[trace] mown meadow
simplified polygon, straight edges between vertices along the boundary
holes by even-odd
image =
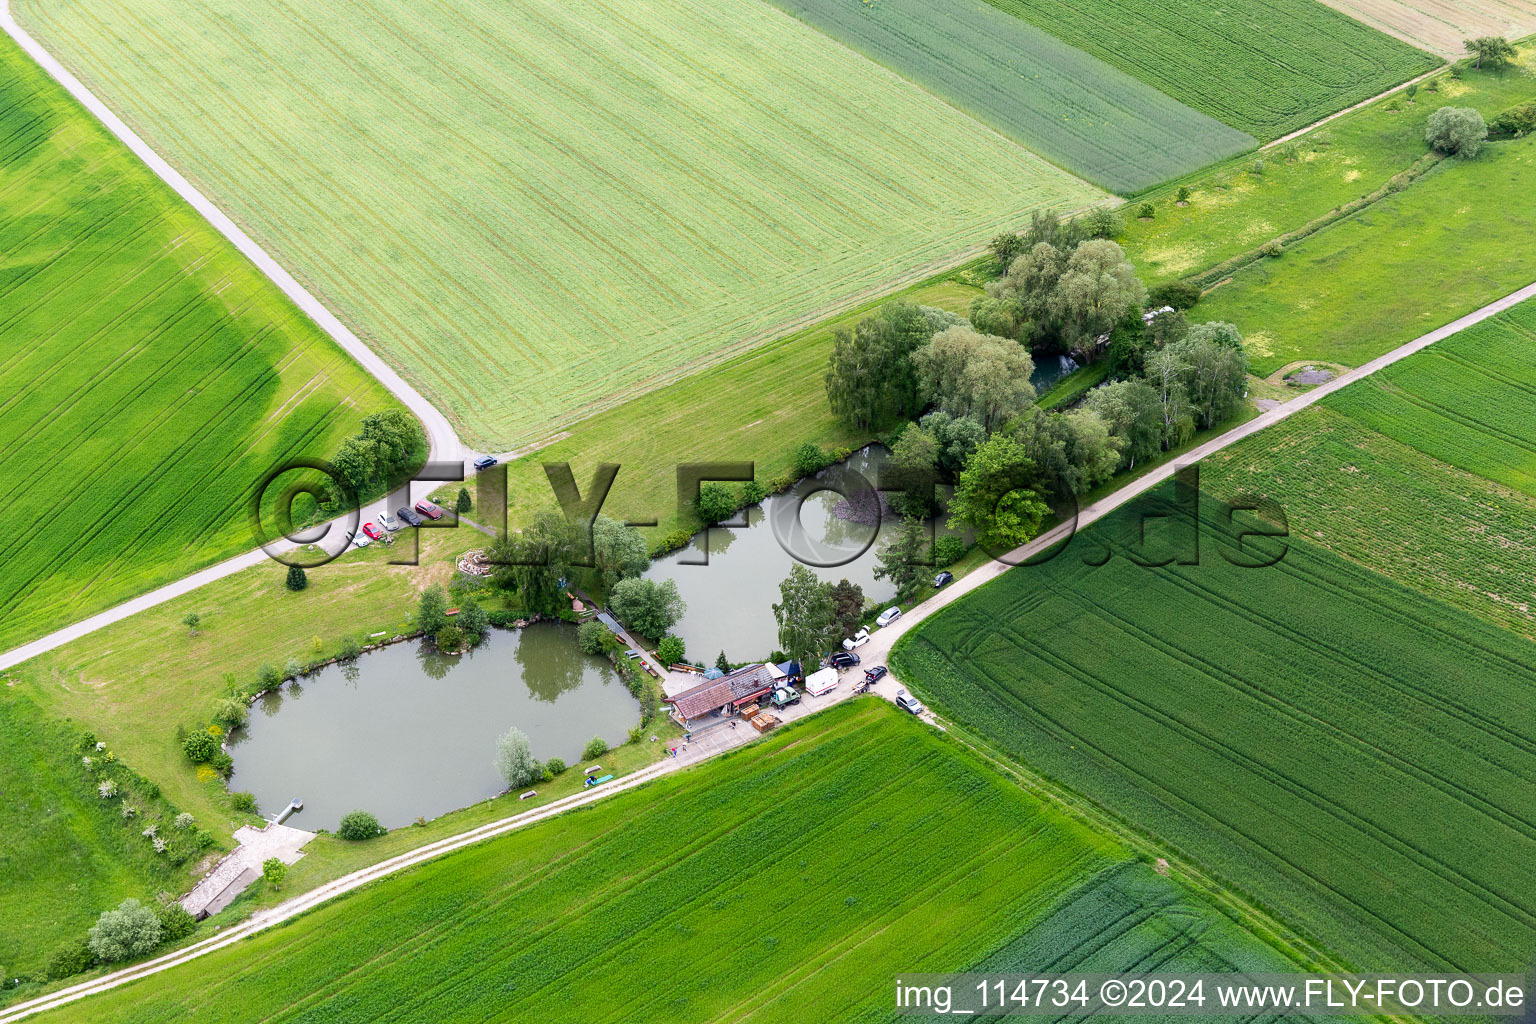
[[[1425,126],[1430,114],[1444,104],[1473,107],[1489,120],[1511,107],[1536,98],[1536,47],[1521,47],[1517,66],[1501,71],[1461,68],[1456,79],[1444,73],[1421,85],[1411,100],[1402,92],[1343,116],[1303,136],[1146,193],[1127,209],[1127,224],[1119,240],[1138,265],[1148,285],[1199,274],[1275,238],[1294,232],[1376,192],[1426,158]],[[1155,216],[1145,220],[1135,213],[1142,202],[1152,202]],[[1179,189],[1188,187],[1190,195],[1179,205]]]
[[[895,973],[1052,955],[1057,968],[1125,969],[1150,958],[1169,964],[1260,964],[1282,970],[1286,961],[1203,908],[1120,847],[1038,802],[965,749],[874,700],[863,699],[784,728],[756,745],[380,882],[248,941],[39,1020],[77,1019],[82,1010],[95,1022],[227,1021],[407,1018],[630,1021],[861,1019],[885,1019],[891,1012],[889,981]],[[1122,938],[1098,951],[1082,943],[1086,923]]]
[[[1221,509],[1207,501],[1197,565],[1187,517],[1159,493],[1105,519],[1046,565],[1013,571],[943,610],[904,637],[890,659],[897,674],[962,726],[1185,856],[1356,967],[1388,971],[1416,966],[1520,970],[1536,952],[1536,753],[1536,645],[1355,565],[1292,533],[1282,560],[1265,568],[1240,567],[1275,555],[1277,540],[1248,540],[1239,551]]]
[[[273,464],[295,456],[328,457],[367,413],[396,407],[392,398],[44,74],[7,38],[0,40],[0,246],[0,294],[0,454],[14,501],[11,520],[0,540],[0,649],[6,649],[253,546],[247,511],[255,487]]]
[[[168,157],[204,187],[456,423],[467,442],[483,450],[513,450],[617,401],[778,333],[787,325],[957,256],[1043,207],[1080,208],[1104,194],[777,9],[715,0],[664,0],[641,9],[611,0],[421,5],[402,0],[248,2],[190,7],[173,1],[16,3],[17,15]]]
[[[1134,192],[1256,146],[1256,139],[1163,95],[1156,89],[1030,24],[985,4],[935,4],[917,0],[882,0],[874,5],[857,0],[769,0],[778,7],[919,84],[957,107],[1065,168],[1114,192]]]
[[[1108,0],[986,0],[996,8],[1030,22],[1182,102],[1265,142],[1277,138],[1438,66],[1440,59],[1350,18],[1314,0],[1232,0],[1219,8],[1193,7],[1178,0],[1143,0],[1134,4]]]

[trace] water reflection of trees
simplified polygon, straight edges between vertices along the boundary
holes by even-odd
[[[433,643],[422,639],[417,646],[416,656],[419,666],[425,675],[432,680],[443,680],[457,663],[459,656],[447,655],[440,652]]]
[[[534,625],[522,629],[513,655],[524,683],[533,699],[552,704],[563,694],[580,686],[585,679],[587,671],[595,667],[612,672],[607,663],[582,653],[575,643],[575,630],[557,625]]]

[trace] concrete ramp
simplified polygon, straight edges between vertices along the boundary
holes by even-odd
[[[303,857],[302,848],[316,836],[312,833],[279,824],[269,824],[261,829],[243,827],[233,835],[238,844],[235,850],[220,861],[179,903],[195,918],[200,920],[225,908],[261,875],[263,862],[274,857],[286,864],[293,864]]]

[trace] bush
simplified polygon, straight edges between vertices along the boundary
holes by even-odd
[[[207,763],[213,770],[226,779],[233,774],[233,765],[232,756],[220,749]]]
[[[50,956],[46,968],[47,977],[51,980],[58,980],[78,974],[91,967],[95,959],[87,936],[64,941]]]
[[[89,950],[98,962],[109,964],[143,956],[152,951],[161,942],[163,931],[158,915],[135,899],[130,897],[122,902],[117,909],[104,912],[89,932]]]
[[[461,487],[458,493],[455,506],[456,512],[461,515],[472,511],[472,500],[467,488]]]
[[[1154,309],[1170,306],[1177,310],[1186,310],[1196,305],[1201,297],[1201,290],[1197,285],[1183,281],[1170,281],[1156,286],[1148,291],[1147,308]]]
[[[710,482],[702,485],[696,502],[696,509],[702,521],[707,524],[713,525],[731,517],[737,508],[736,496],[729,487],[723,484]]]
[[[1489,125],[1490,133],[1500,137],[1518,137],[1536,131],[1536,100],[1506,110],[1497,115]]]
[[[754,479],[743,486],[741,493],[741,505],[746,506],[758,505],[767,495],[767,490],[765,486]]]
[[[386,830],[381,827],[376,817],[366,811],[354,810],[343,817],[338,827],[337,834],[340,838],[355,841],[367,840],[385,834]]]
[[[609,749],[608,744],[601,737],[594,737],[586,746],[583,751],[583,760],[589,761],[600,757],[607,753]]]
[[[1470,158],[1476,155],[1488,134],[1488,127],[1480,113],[1475,108],[1461,108],[1445,106],[1430,115],[1426,128],[1425,138],[1428,144],[1440,152]]]
[[[1264,244],[1260,250],[1265,257],[1276,258],[1282,255],[1283,251],[1283,247],[1280,241],[1276,239],[1272,239]]]
[[[643,739],[644,731],[643,724],[637,724],[629,729],[627,736],[628,743],[633,744],[637,744]]]
[[[195,822],[194,816],[188,812],[180,812],[173,821],[174,828],[180,831],[185,831],[191,829]]]
[[[199,829],[196,833],[194,839],[196,845],[198,849],[207,849],[213,847],[216,843],[216,839],[212,832],[206,829]]]
[[[602,653],[609,633],[608,629],[599,621],[593,620],[581,624],[577,628],[577,638],[580,649],[585,653],[594,655]]]
[[[215,707],[212,720],[222,726],[227,732],[243,726],[247,723],[249,715],[249,707],[244,701],[234,697],[230,697],[219,702]]]
[[[289,567],[285,581],[285,585],[288,590],[296,592],[301,591],[307,587],[307,575],[302,567],[294,565]]]
[[[664,666],[669,666],[683,662],[686,655],[685,642],[680,638],[670,634],[662,638],[655,653]]]
[[[169,942],[179,941],[192,933],[196,926],[196,922],[190,913],[179,903],[173,901],[160,906],[156,913],[162,927],[162,940]]]
[[[340,643],[337,656],[340,660],[347,661],[355,660],[362,653],[361,644],[356,638],[347,635]]]
[[[282,674],[283,678],[289,680],[295,679],[304,674],[304,666],[295,658],[290,658],[285,664]]]
[[[1112,239],[1120,235],[1124,227],[1120,214],[1104,207],[1098,207],[1088,213],[1082,223],[1089,237],[1097,239]]]
[[[819,471],[829,465],[831,461],[821,447],[811,442],[805,442],[796,447],[793,452],[791,461],[798,476],[809,476]]]
[[[660,710],[660,699],[654,687],[647,687],[640,696],[642,712],[642,724],[648,724],[656,717]]]
[[[1142,219],[1151,219],[1155,217],[1155,206],[1150,202],[1144,202],[1139,205],[1137,213],[1138,217]]]
[[[1191,189],[1187,186],[1180,186],[1176,195],[1176,201],[1183,203],[1187,203],[1190,199],[1191,195]]]
[[[437,630],[434,636],[434,642],[439,650],[446,653],[458,653],[464,648],[466,638],[463,630],[456,625],[447,625]]]
[[[541,776],[541,767],[532,755],[529,737],[521,730],[515,727],[510,729],[498,739],[495,766],[509,788],[519,788],[535,782]]]
[[[1250,167],[1250,172],[1257,176],[1261,176],[1265,174],[1267,168],[1264,160],[1260,159],[1254,161]]]
[[[201,764],[210,762],[220,751],[219,743],[214,737],[205,731],[200,730],[187,736],[183,744],[183,750],[186,757],[192,764]]]
[[[240,791],[231,794],[231,805],[237,811],[248,813],[256,813],[258,807],[257,800],[251,792]]]
[[[264,663],[258,671],[257,676],[260,689],[266,691],[278,688],[282,681],[282,674],[269,663]]]
[[[958,561],[965,554],[965,543],[960,537],[952,536],[944,536],[937,539],[934,546],[934,555],[936,566],[940,568],[948,567]]]
[[[559,758],[550,758],[545,764],[546,771],[552,777],[560,774],[567,770],[567,766],[563,760]]]

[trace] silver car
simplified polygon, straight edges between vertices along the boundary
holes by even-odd
[[[903,689],[898,691],[895,700],[897,706],[915,716],[921,714],[925,709],[921,702]]]

